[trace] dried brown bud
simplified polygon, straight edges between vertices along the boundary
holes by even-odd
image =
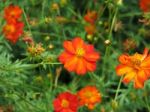
[[[59,5],[57,3],[53,3],[51,7],[51,10],[59,10]]]
[[[125,51],[129,51],[128,50],[136,48],[137,45],[136,44],[135,40],[134,40],[130,38],[129,38],[125,40],[123,44],[124,48]]]
[[[28,53],[32,56],[36,56],[42,54],[45,50],[42,46],[41,44],[36,44],[35,46],[34,44],[30,46],[27,48]]]

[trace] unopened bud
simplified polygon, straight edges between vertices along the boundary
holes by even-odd
[[[123,4],[122,0],[118,0],[117,5],[121,6]]]
[[[111,43],[110,40],[107,39],[107,41],[106,39],[104,43],[107,45],[109,45]]]
[[[93,35],[88,34],[87,37],[88,40],[91,41],[92,41],[93,37]]]
[[[49,49],[53,49],[54,47],[53,43],[52,45],[51,43],[48,47]]]
[[[111,105],[114,110],[116,110],[118,107],[118,102],[114,100],[112,100]]]

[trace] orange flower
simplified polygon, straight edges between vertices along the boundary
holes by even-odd
[[[22,11],[19,6],[10,5],[4,9],[4,17],[6,20],[6,21],[10,23],[10,22],[13,23],[11,22],[16,22],[16,20],[17,20],[21,17]]]
[[[84,41],[79,37],[74,38],[72,41],[65,41],[63,44],[65,51],[61,53],[59,57],[59,61],[64,64],[64,66],[68,71],[73,72],[73,71],[80,75],[84,75],[86,72],[90,71],[94,71],[96,68],[96,62],[100,57],[99,53],[94,50],[94,46],[92,45],[91,45],[84,43]]]
[[[88,109],[93,110],[96,103],[102,102],[101,101],[101,95],[95,86],[87,86],[83,88],[77,93],[77,94],[79,98],[79,102],[81,106],[84,105],[88,107]]]
[[[92,35],[96,32],[96,28],[95,25],[88,25],[90,26],[85,26],[85,30],[87,33],[88,34]]]
[[[95,11],[88,11],[86,15],[84,16],[84,20],[89,23],[92,24],[94,24],[97,18],[97,12]]]
[[[59,94],[57,98],[53,101],[54,111],[57,112],[77,112],[79,104],[78,106],[78,100],[77,96],[68,92],[64,92],[64,93]]]
[[[150,12],[150,0],[140,0],[140,7],[142,11],[146,12]]]
[[[19,38],[23,32],[23,30],[24,24],[21,22],[18,22],[14,23],[7,23],[3,28],[3,32],[7,40],[8,39],[10,42],[15,43],[16,43]]]
[[[148,49],[145,49],[143,54],[141,54],[135,53],[134,55],[130,56],[128,54],[124,54],[119,57],[119,62],[122,64],[120,64],[116,67],[116,71],[119,76],[124,75],[125,75],[124,79],[123,80],[124,83],[129,83],[130,81],[134,81],[134,87],[137,88],[143,88],[144,84],[144,83],[148,78],[150,74],[150,55],[148,55]]]

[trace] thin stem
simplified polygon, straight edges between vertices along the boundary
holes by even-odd
[[[115,11],[114,17],[113,17],[111,26],[109,32],[108,39],[111,40],[112,38],[112,33],[116,20],[118,12],[118,6]]]
[[[40,65],[58,65],[62,64],[58,62],[55,62],[51,63],[40,63]]]
[[[121,84],[123,77],[123,75],[120,79],[116,92],[116,93],[114,98],[115,102],[118,96],[121,85]]]
[[[148,104],[148,100],[146,95],[145,97],[145,101],[148,111],[150,112],[150,105]]]
[[[32,36],[31,28],[27,18],[27,16],[24,9],[23,10],[23,15],[24,15],[27,26]]]
[[[43,20],[44,16],[45,3],[46,0],[43,0],[42,9],[42,14],[41,12],[42,18]]]
[[[110,28],[108,36],[108,39],[112,41],[112,33],[116,20],[118,12],[118,6],[115,10],[114,14]],[[104,73],[106,66],[105,68],[107,58],[106,60],[107,56],[108,57],[110,50],[110,45],[106,47],[104,58],[104,66],[102,72],[103,80],[104,78]]]
[[[54,85],[55,89],[56,88],[58,84],[58,80],[60,75],[56,75]]]

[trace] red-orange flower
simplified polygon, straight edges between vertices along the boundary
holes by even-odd
[[[92,24],[94,24],[97,19],[97,12],[95,11],[88,11],[86,15],[84,16],[84,20],[89,23]]]
[[[73,71],[80,75],[84,75],[86,72],[90,71],[90,72],[95,70],[96,68],[96,62],[100,57],[99,53],[94,50],[94,46],[89,44],[84,43],[84,41],[79,37],[74,38],[72,41],[65,41],[63,44],[63,48],[64,46],[65,51],[61,53],[59,57],[59,61],[64,64],[64,66],[68,71],[73,72]]]
[[[15,20],[17,20],[21,17],[22,11],[20,7],[18,6],[10,5],[4,9],[4,18],[5,18],[7,22],[12,22],[10,23],[15,22],[17,21]]]
[[[79,104],[78,101],[78,97],[75,95],[68,92],[64,92],[60,94],[59,94],[57,98],[53,101],[54,111],[57,112],[77,112]]]
[[[87,33],[88,34],[92,35],[96,32],[96,28],[95,25],[87,25],[89,26],[85,26],[85,30]]]
[[[87,86],[83,88],[77,93],[77,94],[79,98],[79,102],[81,106],[84,105],[88,107],[88,109],[93,110],[95,105],[100,102],[101,102],[101,95],[98,90],[95,86]]]
[[[150,0],[140,0],[140,7],[143,12],[150,12]]]
[[[150,55],[148,55],[148,49],[145,49],[143,54],[135,53],[134,55],[130,56],[128,54],[124,54],[119,57],[119,62],[122,64],[120,64],[116,67],[116,71],[119,76],[124,75],[125,75],[124,79],[123,80],[124,83],[129,83],[130,81],[134,81],[134,87],[137,88],[143,88],[144,84],[144,83],[148,78],[150,75]]]
[[[24,24],[21,22],[17,22],[15,23],[7,23],[3,28],[3,32],[7,40],[8,40],[13,43],[16,43],[19,38],[23,32],[23,30]]]

